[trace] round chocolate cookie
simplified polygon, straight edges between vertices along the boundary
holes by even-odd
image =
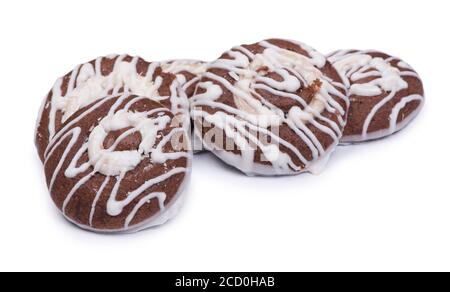
[[[174,60],[162,62],[163,71],[175,74],[177,76],[178,80],[190,101],[195,92],[196,86],[200,80],[202,74],[206,72],[207,68],[207,63],[202,61],[196,60]],[[204,149],[201,141],[196,135],[192,135],[192,146],[195,154],[202,152]]]
[[[249,175],[290,175],[305,172],[319,172],[339,142],[346,120],[348,105],[345,88],[337,72],[322,54],[303,44],[293,41],[271,39],[256,44],[239,46],[225,53],[217,60],[209,64],[207,72],[203,74],[191,103],[196,135],[201,138],[205,148],[217,155],[222,160]]]
[[[53,201],[67,219],[84,229],[101,232],[132,232],[164,223],[175,215],[182,203],[182,194],[189,176],[191,163],[191,153],[187,148],[189,137],[182,120],[163,105],[146,97],[127,94],[112,96],[99,99],[75,112],[63,123],[55,134],[45,152],[45,160],[44,164],[47,183]]]
[[[191,60],[182,59],[178,60],[173,60],[161,62],[161,66],[164,72],[168,72],[176,75],[180,84],[188,97],[189,99],[194,95],[196,86],[200,79],[201,74],[205,73],[207,68],[207,63],[202,61],[196,60]]]
[[[139,57],[134,57],[127,55],[112,55],[105,57],[100,57],[90,62],[78,66],[71,72],[57,80],[44,102],[40,112],[36,129],[35,141],[41,161],[45,160],[44,153],[49,142],[65,121],[79,109],[102,97],[128,92],[157,100],[175,113],[182,112],[189,113],[189,104],[185,93],[182,89],[175,75],[168,72],[163,72],[160,63],[156,62],[150,63]]]
[[[328,58],[341,75],[349,92],[350,107],[348,120],[341,143],[357,143],[382,138],[399,131],[405,127],[417,116],[424,104],[424,88],[419,76],[408,64],[399,59],[377,51],[342,50],[331,54]]]

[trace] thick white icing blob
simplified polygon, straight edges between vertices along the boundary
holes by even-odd
[[[157,118],[148,118],[146,113],[134,113],[123,110],[120,110],[114,114],[107,116],[100,122],[98,126],[93,129],[89,137],[88,144],[89,163],[97,170],[101,173],[108,176],[116,176],[135,168],[140,162],[150,151],[153,147],[157,137],[157,133],[167,127],[171,120],[170,116],[161,116]],[[114,151],[118,141],[109,149],[104,149],[103,144],[109,132],[124,129],[132,126],[132,129],[126,132],[124,136],[134,132],[139,132],[141,136],[141,142],[138,150],[122,151]]]
[[[361,134],[342,137],[342,143],[361,142],[381,138],[397,132],[406,126],[418,113],[422,107],[424,97],[416,94],[404,96],[392,108],[389,117],[389,128],[371,132],[369,132],[369,128],[374,118],[381,108],[398,96],[399,92],[408,88],[409,84],[404,77],[413,77],[420,80],[419,76],[414,71],[410,65],[394,57],[381,58],[372,56],[375,51],[356,51],[344,50],[333,53],[329,58],[330,62],[334,65],[344,80],[350,95],[355,95],[369,98],[383,95],[384,97],[371,108],[364,122]],[[398,117],[400,112],[408,103],[413,101],[421,101],[420,106],[400,123],[398,123]],[[353,124],[351,118],[348,123]],[[371,80],[366,83],[364,79]]]

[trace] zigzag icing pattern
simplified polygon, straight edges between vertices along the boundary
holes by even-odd
[[[253,53],[248,46],[236,47],[208,65],[208,69],[197,87],[197,93],[192,99],[191,103],[196,135],[202,139],[205,147],[227,163],[250,175],[288,175],[307,171],[312,172],[320,171],[341,137],[345,122],[348,103],[342,84],[323,74],[322,69],[328,64],[325,57],[306,45],[291,41],[283,41],[302,50],[303,54],[276,45],[278,40],[260,42],[257,46],[263,51]],[[207,140],[208,133],[204,133],[203,121],[223,132],[227,140],[231,140],[238,149],[225,149],[224,145],[217,147],[216,143]],[[290,100],[294,105],[284,111],[268,99],[266,95],[273,95],[280,99]],[[294,142],[275,133],[274,127],[295,134]],[[309,101],[305,96],[307,90],[315,92]],[[326,136],[327,144],[316,135]],[[268,138],[266,142],[261,141],[260,136]],[[225,99],[232,94],[232,101]],[[264,158],[265,162],[260,161],[259,156]]]
[[[45,153],[45,167],[49,190],[55,202],[67,219],[85,229],[104,232],[119,232],[134,231],[161,224],[174,216],[180,204],[181,194],[189,174],[191,155],[180,142],[180,136],[187,141],[188,135],[185,128],[171,111],[159,103],[139,96],[124,94],[117,97],[111,96],[96,101],[71,117],[54,136]],[[139,222],[134,222],[137,213],[148,207],[153,200],[157,201],[158,211],[146,212],[148,218]],[[132,149],[118,150],[119,145],[135,134],[139,136],[139,144]],[[120,130],[120,134],[107,149],[104,144],[109,134]],[[160,185],[171,181],[176,192],[168,196],[165,191],[166,187]],[[109,226],[108,221],[115,217],[122,218],[122,226]],[[97,218],[96,213],[104,214]],[[100,185],[93,187],[100,180]],[[74,203],[75,196],[78,201]],[[64,185],[70,188],[60,187]]]

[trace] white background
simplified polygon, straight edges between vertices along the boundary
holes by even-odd
[[[1,92],[0,115],[1,138],[0,147],[0,270],[68,270],[227,271],[419,271],[450,270],[450,220],[449,163],[450,71],[448,29],[450,25],[446,1],[261,1],[228,0],[224,1],[83,1],[16,1],[0,1],[1,58],[0,67]],[[352,147],[339,148],[324,173],[319,176],[306,175],[282,178],[249,178],[224,166],[210,155],[201,155],[195,158],[192,181],[185,207],[176,219],[162,227],[132,235],[106,236],[85,232],[66,223],[53,206],[46,189],[43,172],[33,144],[34,126],[40,104],[56,78],[71,70],[75,65],[109,53],[137,54],[149,60],[180,58],[214,59],[231,46],[254,42],[271,37],[298,39],[325,53],[342,48],[378,49],[401,57],[414,66],[423,78],[427,95],[426,107],[412,125],[398,135],[378,142]]]

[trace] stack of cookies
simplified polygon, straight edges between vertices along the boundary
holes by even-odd
[[[399,59],[377,51],[342,50],[325,56],[305,44],[290,40],[270,39],[255,44],[238,46],[226,52],[213,62],[178,60],[162,62],[148,62],[141,58],[127,55],[102,57],[78,66],[68,74],[58,79],[43,103],[38,120],[35,140],[39,156],[44,164],[46,178],[51,197],[66,219],[84,229],[99,232],[131,232],[163,224],[177,213],[182,203],[192,164],[192,153],[205,150],[214,153],[218,158],[247,175],[272,176],[318,173],[324,168],[338,145],[366,142],[392,135],[405,127],[419,114],[424,102],[424,92],[421,80],[411,66]]]

